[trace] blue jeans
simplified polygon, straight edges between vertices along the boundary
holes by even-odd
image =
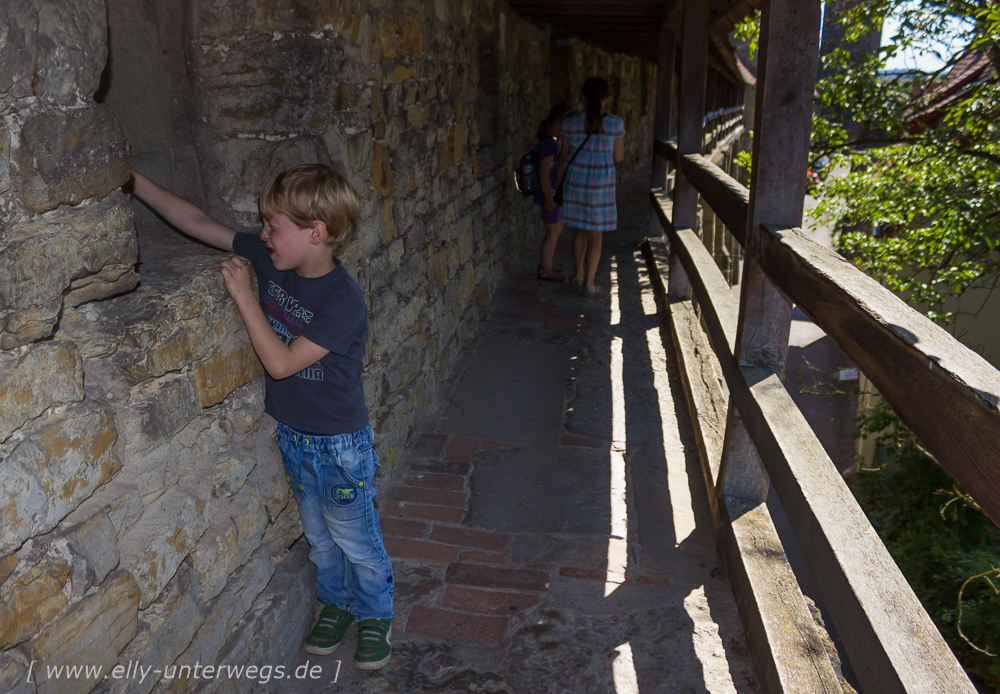
[[[332,604],[350,613],[357,619],[392,618],[394,585],[391,562],[386,552],[373,502],[376,497],[373,476],[379,461],[373,447],[373,433],[370,425],[352,434],[325,436],[304,434],[279,423],[276,432],[276,440],[282,454],[288,480],[299,507],[304,533],[310,545],[310,560],[316,565],[317,597],[326,605]]]

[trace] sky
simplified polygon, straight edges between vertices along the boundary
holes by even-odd
[[[923,52],[911,51],[902,51],[891,59],[886,66],[886,70],[910,70],[933,71],[944,65],[946,61],[942,59],[932,51]],[[891,16],[885,20],[882,35],[882,47],[890,44],[900,25],[898,18]],[[946,53],[959,50],[962,46],[942,46],[938,49]]]

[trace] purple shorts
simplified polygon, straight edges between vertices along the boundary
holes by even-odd
[[[544,204],[540,204],[541,209],[542,219],[545,224],[553,224],[560,221],[562,212],[562,207],[557,204],[554,210],[550,212],[545,210]]]

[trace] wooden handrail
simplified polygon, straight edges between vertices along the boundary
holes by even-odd
[[[865,686],[879,692],[974,692],[972,685],[888,553],[810,427],[773,371],[740,367],[733,355],[738,310],[732,293],[698,237],[690,230],[673,228],[661,197],[654,193],[652,201],[671,244],[671,251],[681,263],[701,308],[701,316],[731,394],[772,481],[857,672]],[[805,256],[800,241],[812,241],[789,233],[792,240],[784,242],[784,255]],[[789,230],[768,232],[780,245]],[[771,250],[772,261],[797,264]],[[862,273],[844,262],[853,273]]]
[[[761,264],[769,278],[822,328],[873,383],[883,397],[941,465],[963,486],[992,520],[1000,525],[1000,373],[990,363],[827,247],[821,246],[797,229],[776,229],[761,226]]]
[[[965,488],[993,521],[1000,525],[1000,425],[1000,373],[991,364],[831,250],[823,248],[797,230],[766,229],[762,235],[762,266],[769,278],[819,325],[860,368],[933,456]],[[675,163],[680,159],[683,172],[741,244],[745,241],[748,190],[698,154],[679,157],[674,143],[659,141],[653,147]]]
[[[749,190],[702,155],[693,154],[680,156],[675,142],[670,141],[654,140],[654,152],[677,166],[681,161],[681,170],[688,179],[705,199],[708,205],[723,222],[740,244],[744,246],[749,200]]]

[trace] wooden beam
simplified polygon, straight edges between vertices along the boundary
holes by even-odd
[[[683,11],[682,40],[682,53],[679,102],[678,149],[680,154],[700,154],[702,150],[707,70],[707,59],[709,42],[707,20],[708,4],[699,0],[685,0]],[[673,221],[675,227],[697,229],[697,206],[698,192],[680,170],[675,183]]]
[[[735,339],[736,303],[700,239],[688,230],[675,230],[670,223],[668,202],[655,195],[671,246],[671,255],[684,265],[715,355],[750,438],[765,465],[857,673],[867,691],[892,694],[902,692],[973,693],[971,684],[896,566],[812,430],[773,370],[739,366],[731,348]],[[766,567],[756,566],[754,557],[767,545],[778,548],[771,553],[780,559],[780,543],[773,545],[765,519],[744,519],[745,514],[759,514],[765,505],[729,496],[720,501],[720,529],[733,522],[733,537],[721,536],[721,548],[751,638],[754,660],[764,681],[774,683],[779,672],[795,672],[775,649],[774,627],[756,613],[758,609],[775,609],[768,597],[780,571],[767,580]],[[830,293],[831,275],[838,284],[852,284],[841,275],[851,275],[864,284],[857,292],[867,298],[876,288],[898,305],[903,302],[849,264],[796,230],[768,230],[766,268],[780,267],[789,287],[813,286],[809,291]],[[871,317],[833,311],[844,330],[855,332]],[[803,275],[801,258],[811,258],[814,252],[827,256],[821,265]],[[683,307],[671,301],[671,311],[677,310],[675,332],[690,323]],[[1000,395],[1000,374],[992,369],[992,382],[976,381]],[[766,691],[824,691],[784,686]],[[689,360],[681,377],[690,379],[693,372]],[[777,593],[788,596],[798,592],[783,588]],[[930,343],[934,343],[919,326],[913,326]],[[894,363],[894,355],[882,352],[882,358]],[[818,305],[829,306],[828,297]],[[789,616],[782,624],[795,623]]]
[[[740,367],[740,377],[731,384],[731,393],[765,465],[814,577],[817,582],[863,690],[883,694],[930,692],[937,694],[972,694],[976,691],[862,511],[841,476],[777,375],[770,369]]]
[[[1000,524],[1000,382],[1000,373],[988,362],[834,252],[819,245],[798,230],[765,226],[762,238],[761,264],[777,286],[802,308],[834,340],[869,379],[940,464],[965,488],[993,521]]]
[[[673,101],[675,63],[677,40],[677,25],[664,22],[660,28],[659,49],[659,57],[657,69],[657,89],[654,122],[654,139],[659,140],[666,140],[670,137]],[[668,169],[668,160],[654,151],[654,158],[652,163],[651,188],[665,188]]]
[[[748,209],[749,205],[749,190],[740,184],[720,168],[701,155],[688,154],[682,157],[681,167],[685,175],[692,183],[712,210],[722,221],[741,245],[745,245]]]
[[[715,353],[725,355],[729,379],[738,376],[732,354],[739,309],[730,289],[700,239],[688,229],[675,230],[670,221],[670,200],[654,190],[651,197],[670,244],[670,259],[683,264],[702,312],[699,318],[690,300],[669,299],[670,318],[682,381],[691,415],[705,485],[722,556],[748,633],[754,662],[766,692],[841,692],[840,686],[764,504],[744,510],[739,499],[721,499],[716,493],[715,482],[721,460],[728,391],[715,377]],[[662,277],[664,270],[663,252],[655,252],[664,242],[651,237],[647,242],[652,278]],[[712,346],[706,345],[700,323],[707,324]]]
[[[740,317],[735,354],[741,365],[771,368],[778,373],[783,373],[787,352],[792,309],[791,302],[772,285],[759,264],[759,224],[765,221],[792,219],[796,225],[801,223],[804,201],[814,89],[818,64],[818,41],[822,9],[820,0],[765,0],[761,17],[760,56],[753,144],[752,176],[748,206],[744,265],[740,296]],[[766,501],[769,482],[737,409],[731,406],[720,483],[723,494],[762,503]]]
[[[719,547],[747,633],[751,654],[763,691],[769,694],[842,694],[842,689],[789,563],[766,506],[729,497],[718,510],[722,516]]]

